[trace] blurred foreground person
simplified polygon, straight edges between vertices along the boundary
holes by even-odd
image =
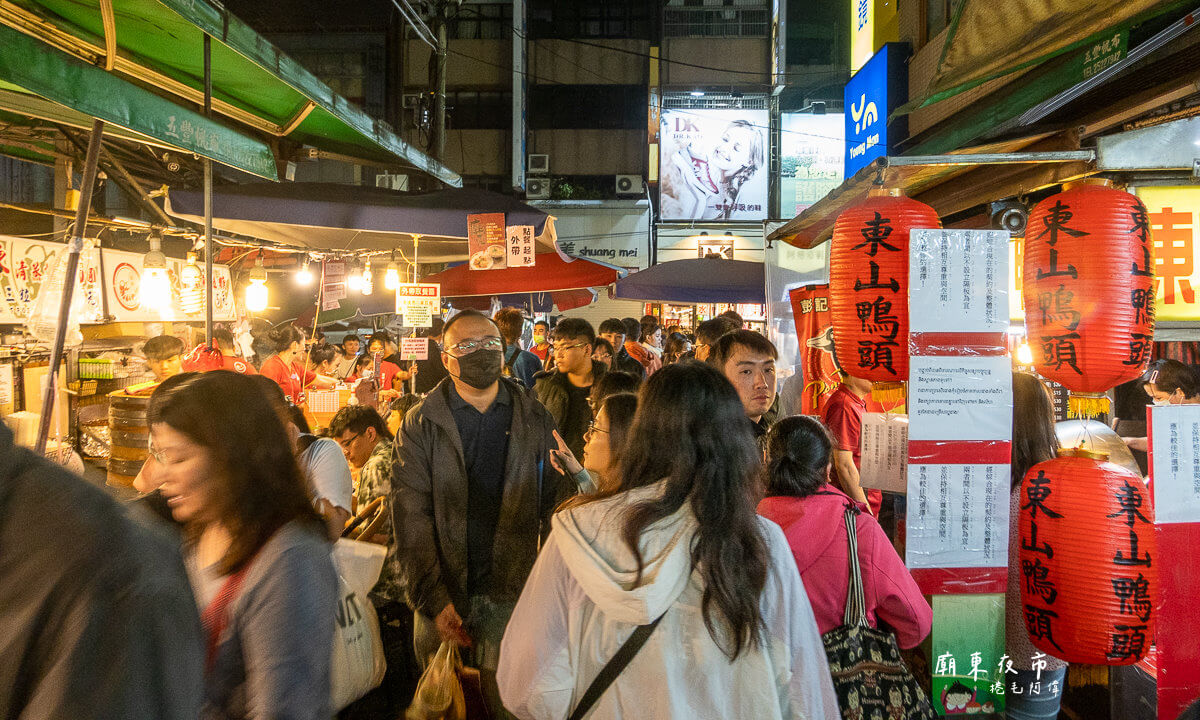
[[[175,519],[185,525],[185,560],[206,635],[205,686],[202,718],[275,718],[325,720],[329,718],[331,652],[337,604],[337,580],[321,520],[312,507],[281,420],[254,378],[222,370],[191,376],[152,396],[148,412],[156,474]]]
[[[644,718],[691,720],[695,718],[840,719],[822,642],[803,585],[780,527],[754,514],[761,462],[737,392],[716,369],[697,363],[682,363],[665,367],[648,379],[615,472],[618,488],[576,500],[553,518],[551,533],[533,569],[504,636],[498,684],[507,709],[523,719],[558,720],[580,711],[581,698],[590,697],[592,719]],[[627,670],[603,670],[632,637],[635,641]]]
[[[0,422],[0,717],[22,719],[46,718],[148,720],[192,720],[198,716],[203,688],[203,642],[198,615],[178,548],[178,537],[138,525],[104,492],[31,452],[14,446],[12,432]]]

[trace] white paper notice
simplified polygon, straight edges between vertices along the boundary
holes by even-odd
[[[910,332],[1004,332],[1008,327],[1009,232],[1000,230],[912,230],[910,245]]]
[[[1160,524],[1200,522],[1200,405],[1151,407],[1153,462],[1152,472],[1155,514],[1155,523]]]
[[[0,364],[0,410],[5,414],[12,414],[15,410],[15,383],[14,378],[13,365],[9,363]]]
[[[342,261],[327,261],[323,264],[322,279],[322,297],[328,301],[337,301],[347,297],[346,278],[346,263]]]
[[[396,313],[404,317],[403,324],[407,327],[431,327],[433,315],[440,313],[440,284],[434,283],[402,283],[396,291]]]
[[[400,353],[403,360],[428,360],[428,342],[427,338],[421,337],[416,338],[401,338]]]
[[[340,309],[340,303],[339,299],[327,296],[323,296],[321,309],[326,312],[334,310]]]
[[[507,267],[533,267],[536,262],[534,226],[508,226],[506,230],[507,242]]]
[[[909,464],[908,483],[906,565],[910,568],[959,568],[1002,567],[1007,565],[1008,531],[1008,496],[1010,481],[1010,465]]]
[[[904,494],[907,490],[907,459],[908,419],[906,415],[878,413],[864,413],[862,419],[861,444],[860,483],[863,487]]]
[[[1010,440],[1012,411],[1011,364],[1008,356],[958,357],[934,356],[911,356],[910,361],[910,440],[962,441]]]

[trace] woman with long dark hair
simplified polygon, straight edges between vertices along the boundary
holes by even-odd
[[[1019,557],[1021,544],[1019,526],[1022,479],[1032,466],[1056,458],[1058,449],[1052,400],[1048,390],[1038,378],[1026,373],[1013,373],[1013,401],[1008,583],[1006,601],[1006,652],[1017,672],[1005,681],[1019,688],[1019,692],[1006,688],[1006,709],[1008,720],[1032,720],[1057,717],[1065,684],[1066,662],[1037,650],[1030,641],[1026,627],[1021,599],[1022,571]],[[1039,669],[1034,669],[1034,662],[1046,664]]]
[[[560,720],[570,714],[604,667],[639,626],[649,626],[644,645],[592,705],[590,718],[826,718],[839,717],[825,656],[808,601],[780,528],[754,514],[762,466],[742,406],[734,387],[714,368],[697,363],[681,363],[658,370],[647,382],[615,470],[616,487],[558,513],[505,633],[498,678],[505,706],[518,717]]]
[[[191,376],[158,390],[151,398],[148,413],[156,475],[174,518],[185,525],[185,560],[207,636],[207,665],[204,718],[329,718],[330,664],[338,584],[320,518],[313,510],[281,421],[253,377],[221,370]]]
[[[262,362],[259,372],[279,384],[289,402],[300,404],[303,400],[303,390],[309,386],[323,389],[333,388],[337,382],[332,378],[320,375],[305,367],[307,358],[304,349],[304,337],[300,330],[289,324],[284,324],[269,331],[266,336],[273,353]]]
[[[865,503],[855,501],[829,483],[833,438],[817,418],[801,415],[785,418],[772,427],[765,440],[768,463],[767,497],[759,503],[758,513],[780,525],[790,545],[821,632],[826,633],[843,624],[850,574],[848,535],[843,516],[848,505],[857,507],[856,529],[867,619],[873,627],[882,622],[893,631],[901,648],[916,647],[930,633],[933,612],[876,519],[868,511]]]

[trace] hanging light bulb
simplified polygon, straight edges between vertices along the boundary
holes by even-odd
[[[360,267],[354,266],[347,280],[347,286],[349,290],[356,291],[361,291],[363,284],[363,275]]]
[[[364,261],[364,268],[362,278],[362,286],[361,293],[364,295],[371,295],[373,292],[373,275],[371,270],[369,258]]]
[[[165,255],[161,252],[161,238],[152,235],[149,240],[150,250],[143,258],[143,268],[139,290],[139,301],[142,306],[151,310],[166,310],[171,304],[171,292],[170,281],[167,271]]]
[[[301,268],[295,273],[295,281],[302,286],[307,286],[312,284],[314,277],[309,266],[309,257],[305,255]]]
[[[398,267],[395,261],[395,254],[393,251],[392,258],[387,267],[384,282],[385,288],[390,291],[394,291],[398,289],[400,284],[400,279]]]
[[[246,289],[245,304],[248,312],[260,312],[266,309],[268,304],[267,274],[262,259],[262,251],[260,250],[254,266],[249,275],[249,284]]]
[[[198,314],[204,310],[204,288],[203,275],[197,264],[197,254],[189,251],[186,256],[186,261],[180,273],[180,299],[181,309],[187,314]]]
[[[1019,365],[1028,366],[1033,365],[1034,361],[1033,354],[1028,342],[1022,341],[1017,349],[1017,361]]]

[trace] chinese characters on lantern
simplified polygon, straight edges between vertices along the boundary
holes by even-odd
[[[901,326],[899,317],[893,312],[894,301],[900,300],[900,284],[897,278],[886,273],[881,278],[881,268],[876,259],[880,253],[902,253],[901,248],[888,242],[893,232],[892,221],[876,210],[873,219],[866,221],[861,229],[862,242],[852,247],[851,251],[859,251],[872,258],[868,263],[870,271],[867,281],[857,278],[853,289],[860,294],[854,306],[862,331],[868,337],[858,341],[857,366],[862,369],[883,370],[901,380],[893,364],[896,352],[903,353],[898,337]]]

